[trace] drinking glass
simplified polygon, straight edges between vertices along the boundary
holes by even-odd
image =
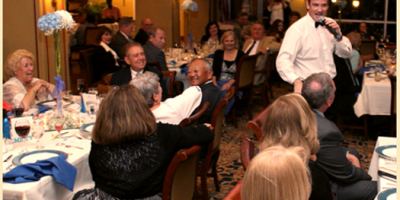
[[[22,103],[18,104],[15,104],[12,108],[12,114],[13,112],[14,117],[21,117],[24,111],[24,107]]]
[[[84,83],[84,79],[77,79],[77,86],[78,92],[83,92],[85,87]]]
[[[64,122],[64,116],[61,114],[57,114],[55,117],[55,127],[58,133],[58,144],[57,142],[56,146],[61,146],[65,144],[63,143],[62,142],[61,137],[60,133],[61,134],[62,129]]]
[[[20,136],[24,142],[24,149],[20,152],[21,154],[29,151],[27,150],[26,145],[26,136],[29,134],[30,130],[30,124],[28,120],[26,119],[19,119],[21,120],[16,120],[15,125],[15,130],[18,136]]]
[[[89,94],[95,94],[97,97],[98,91],[96,87],[90,87],[88,91]]]
[[[72,98],[73,98],[72,94],[73,94],[71,90],[66,90],[64,94],[64,100],[67,102],[72,102]]]
[[[377,47],[376,52],[380,59],[382,59],[382,55],[383,55],[385,50],[383,49],[385,48],[378,48]]]
[[[87,101],[87,107],[88,107],[87,111],[90,116],[90,117],[94,117],[96,113],[97,109],[96,108],[97,104],[96,106],[96,102],[89,101],[88,103]]]
[[[42,149],[45,147],[40,144],[40,141],[44,134],[44,129],[42,120],[38,119],[34,121],[33,126],[32,135],[36,140],[37,146],[34,148],[38,149]]]

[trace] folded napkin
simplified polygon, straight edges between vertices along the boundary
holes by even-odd
[[[214,54],[211,54],[206,57],[208,58],[214,58]]]
[[[172,59],[168,61],[167,64],[170,65],[174,65],[178,63],[174,60]]]
[[[46,111],[52,109],[51,107],[45,106],[42,106],[38,107],[39,114],[45,113]]]
[[[77,169],[72,165],[66,161],[67,154],[61,154],[60,156],[51,158],[46,160],[42,160],[35,163],[31,163],[23,165],[20,165],[8,172],[3,175],[3,182],[14,183],[21,183],[37,181],[42,177],[48,175],[53,175],[56,181],[64,186],[72,192],[77,172]]]
[[[188,70],[188,66],[184,66],[186,67],[181,68],[181,73],[183,74],[184,73],[187,77]]]

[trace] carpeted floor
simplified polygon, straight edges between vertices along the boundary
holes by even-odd
[[[238,110],[238,129],[234,128],[232,123],[227,120],[227,126],[225,129],[226,133],[223,133],[220,148],[220,156],[218,162],[218,167],[219,182],[221,187],[221,191],[217,192],[214,185],[212,178],[208,178],[208,187],[210,195],[210,199],[222,199],[231,190],[238,180],[243,179],[244,172],[241,161],[240,154],[241,139],[246,136],[258,145],[258,142],[252,130],[246,126],[247,122],[249,121],[247,113],[243,104],[243,108]],[[364,169],[368,170],[369,165],[375,145],[375,140],[365,138],[362,132],[356,132],[345,130],[347,131],[343,131],[343,139],[344,137],[343,145],[356,148],[359,152],[361,156],[361,165]],[[275,99],[280,96],[289,93],[293,89],[291,85],[282,82],[279,88],[276,84],[272,86]],[[254,96],[253,109],[253,117],[263,109],[261,103],[261,99],[258,95]],[[198,187],[200,187],[200,183],[198,179]]]

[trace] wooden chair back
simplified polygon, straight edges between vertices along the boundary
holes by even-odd
[[[90,48],[88,49],[80,50],[79,52],[80,56],[83,60],[86,70],[87,82],[90,87],[92,84],[92,79],[94,75],[94,73],[92,63],[92,59],[94,48]]]
[[[263,110],[258,114],[251,120],[247,123],[247,126],[252,129],[256,136],[259,142],[260,141],[261,143],[262,139],[262,131],[261,129],[264,123],[266,118],[266,114],[268,113],[270,106],[269,106]]]
[[[183,127],[188,126],[194,126],[198,125],[198,121],[203,115],[206,111],[210,105],[210,102],[206,101],[208,102],[204,102],[200,105],[198,110],[192,115],[191,116],[184,119],[179,123],[179,126]]]
[[[168,97],[171,98],[173,97],[173,90],[174,82],[176,74],[176,71],[162,71],[163,76],[164,78],[168,78],[169,79],[169,83],[167,87],[168,87]]]
[[[222,199],[224,200],[241,200],[241,189],[243,180],[239,180],[232,190]]]
[[[176,154],[170,164],[167,171],[164,181],[162,196],[162,200],[174,200],[189,199],[193,199],[195,193],[196,179],[196,174],[200,155],[200,151],[201,147],[197,145],[185,150],[181,151]]]
[[[266,64],[264,68],[260,70],[255,70],[255,73],[265,73],[265,79],[260,91],[261,93],[263,107],[265,107],[270,103],[268,95],[268,91],[270,92],[271,98],[273,98],[273,94],[272,89],[269,83],[269,79],[271,71],[275,68],[276,68],[276,60],[278,53],[279,52],[276,52],[272,54],[269,54],[267,59]]]
[[[246,170],[248,167],[252,158],[255,156],[255,150],[256,148],[253,142],[248,138],[244,137],[243,139],[242,137],[241,150],[241,159],[244,170]]]
[[[376,41],[374,40],[362,40],[362,43],[360,47],[360,51],[361,55],[375,55],[376,47]]]
[[[101,82],[97,85],[98,93],[101,94],[107,93],[110,89],[110,85],[112,76],[113,73],[110,73],[106,75],[102,77],[102,78]]]
[[[396,104],[397,100],[397,96],[396,98],[397,92],[397,85],[396,87],[397,81],[397,76],[391,75],[389,75],[389,77],[391,84],[391,106],[390,110],[391,126],[391,136],[396,136],[396,124],[397,110],[396,112],[397,106]]]
[[[96,38],[98,34],[99,30],[102,27],[87,27],[85,31],[84,45],[87,47],[92,47],[98,45]]]

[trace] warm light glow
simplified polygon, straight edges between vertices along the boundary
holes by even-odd
[[[353,6],[356,8],[359,7],[360,3],[358,0],[354,0],[353,2]]]
[[[332,0],[332,3],[336,3],[338,1],[336,0]]]

